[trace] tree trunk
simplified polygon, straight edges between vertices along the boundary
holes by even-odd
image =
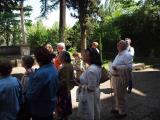
[[[104,34],[100,33],[99,46],[100,53],[101,61],[103,62],[102,49],[102,39],[103,35]]]
[[[87,46],[87,30],[85,26],[81,25],[81,55],[86,48]]]
[[[78,10],[79,14],[79,20],[80,24],[81,36],[81,55],[86,48],[87,46],[87,27],[86,22],[87,24],[87,18],[86,13],[87,9],[86,11],[88,4],[84,2],[87,2],[84,0],[80,0],[79,3],[79,12]]]
[[[27,44],[27,41],[25,36],[24,23],[24,17],[23,4],[24,1],[22,0],[20,3],[20,9],[21,23],[21,27],[22,39],[22,43]]]
[[[66,24],[66,0],[60,0],[60,17],[59,30],[59,40],[60,42],[64,42],[65,40],[64,39],[64,35]]]

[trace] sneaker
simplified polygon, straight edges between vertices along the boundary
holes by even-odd
[[[127,93],[130,94],[131,93],[131,89],[127,89]]]
[[[113,110],[112,108],[111,113],[116,114],[120,113],[117,111],[119,110],[114,109]]]

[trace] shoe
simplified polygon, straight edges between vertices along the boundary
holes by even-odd
[[[126,114],[118,114],[117,117],[118,119],[122,119],[126,117],[128,115]]]
[[[120,113],[117,111],[119,110],[114,109],[113,110],[112,108],[111,113],[116,114]]]
[[[127,93],[130,94],[131,94],[131,89],[127,89]]]

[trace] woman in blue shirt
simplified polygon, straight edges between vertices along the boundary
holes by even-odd
[[[51,62],[52,57],[48,50],[42,46],[35,51],[35,57],[40,67],[40,68],[36,70],[33,76],[33,77],[30,78],[28,87],[27,96],[29,102],[31,117],[32,115],[32,120],[53,120],[53,112],[55,108],[56,102],[56,97],[58,86],[58,73],[55,67]]]

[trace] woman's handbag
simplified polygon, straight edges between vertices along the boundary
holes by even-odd
[[[102,67],[101,72],[101,76],[100,83],[107,82],[105,81],[109,80],[109,74],[108,70],[104,67]]]

